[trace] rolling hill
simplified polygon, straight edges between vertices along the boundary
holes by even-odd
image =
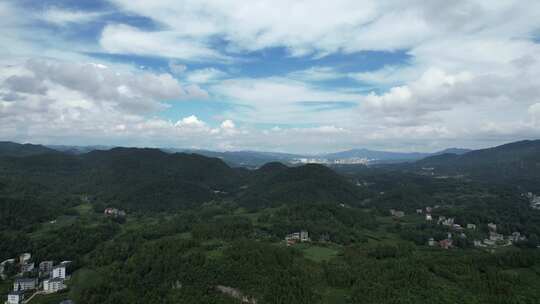
[[[521,186],[528,189],[534,188],[540,190],[540,140],[527,140],[506,144],[491,148],[472,151],[461,155],[451,154],[443,154],[426,158],[419,161],[410,166],[416,170],[432,169],[435,174],[442,175],[464,175],[476,179],[487,181],[511,183]]]

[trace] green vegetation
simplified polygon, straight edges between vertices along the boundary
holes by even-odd
[[[73,260],[70,271],[73,275],[65,293],[36,296],[31,303],[56,303],[67,298],[87,304],[128,303],[239,303],[238,299],[217,289],[232,290],[260,303],[321,303],[471,303],[540,303],[540,254],[538,236],[540,232],[540,212],[530,209],[518,186],[493,184],[463,179],[441,179],[385,168],[349,168],[340,175],[324,167],[314,165],[290,168],[274,163],[253,171],[229,168],[219,160],[184,154],[171,155],[155,150],[115,149],[85,155],[41,154],[24,157],[0,158],[0,260],[13,257],[22,252],[32,252],[35,263],[44,260]],[[488,237],[488,222],[497,223],[497,231],[507,236],[516,230],[527,238],[514,246],[475,248],[471,241]],[[439,216],[453,217],[459,225],[477,223],[477,230],[465,230],[465,238],[446,226],[426,222],[423,214],[416,214],[416,210],[435,205],[432,214],[435,219]],[[427,245],[427,239],[444,240],[449,232],[455,233],[454,247],[448,250]],[[312,241],[287,245],[284,238],[287,234],[307,230]],[[121,220],[105,216],[102,211],[108,207],[125,208],[128,217]],[[0,282],[0,294],[6,294],[11,287],[11,278]],[[389,209],[403,210],[406,215],[397,219],[390,216]]]

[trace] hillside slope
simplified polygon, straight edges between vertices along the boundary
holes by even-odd
[[[436,174],[453,175],[465,175],[472,178],[490,181],[512,183],[527,188],[540,189],[540,140],[531,141],[527,140],[507,144],[491,148],[472,151],[462,155],[448,154],[439,155],[426,158],[415,163],[412,167],[418,170],[425,168],[432,168]]]

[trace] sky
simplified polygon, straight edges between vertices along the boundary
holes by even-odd
[[[355,148],[428,152],[450,147],[481,148],[519,140],[540,138],[540,1],[504,0],[409,0],[260,1],[188,0],[1,0],[0,5],[0,140],[65,145],[108,145],[187,148],[221,150],[249,150],[312,153],[332,152]]]

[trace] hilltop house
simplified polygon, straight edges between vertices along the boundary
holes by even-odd
[[[16,278],[13,284],[13,291],[24,291],[29,290],[36,289],[37,285],[37,279],[33,278]]]
[[[307,231],[303,230],[300,233],[300,241],[302,242],[306,242],[310,241],[309,235]]]
[[[433,237],[431,237],[430,239],[429,237],[428,244],[430,246],[435,246],[435,241]]]
[[[66,288],[66,285],[64,284],[64,280],[60,278],[54,278],[52,279],[48,279],[43,281],[43,291],[46,293],[55,293]]]
[[[440,224],[447,219],[446,218],[445,216],[439,216],[437,222],[437,224]]]
[[[399,211],[394,209],[390,209],[390,213],[393,217],[398,218],[400,218],[404,216],[406,214],[402,211]]]
[[[310,241],[309,235],[307,231],[303,230],[300,232],[296,232],[289,234],[285,237],[285,240],[288,246],[295,244],[298,242],[306,242]]]
[[[124,217],[126,216],[126,212],[125,211],[114,208],[106,208],[104,211],[104,215],[114,217]]]
[[[497,225],[493,223],[488,223],[488,225],[487,225],[489,230],[495,232],[496,232],[497,228]]]
[[[427,215],[426,213],[426,221],[432,222],[431,221],[433,220],[432,215],[428,213]]]
[[[461,225],[457,224],[453,224],[452,227],[452,229],[458,231],[462,231],[463,229],[463,227]]]
[[[9,304],[19,304],[23,303],[24,297],[24,292],[20,291],[13,291],[8,294],[6,303]]]
[[[468,228],[466,229],[476,230],[476,225],[474,224],[468,223],[466,227]]]
[[[441,222],[443,224],[441,225],[448,226],[453,226],[454,224],[454,218],[448,218],[446,219]]]

